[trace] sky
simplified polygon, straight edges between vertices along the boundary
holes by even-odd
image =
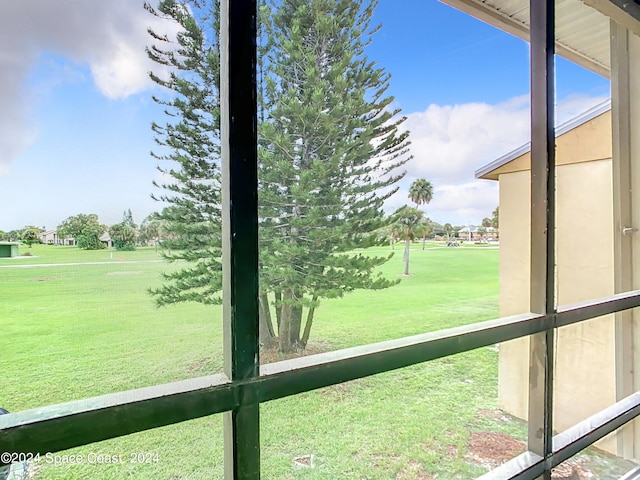
[[[137,223],[162,206],[151,199],[153,180],[158,180],[157,161],[149,155],[155,144],[149,124],[164,121],[162,110],[151,98],[161,92],[148,78],[148,70],[159,71],[146,57],[144,47],[150,43],[147,27],[175,35],[175,27],[151,16],[140,1],[120,0],[97,2],[90,0],[34,0],[6,3],[0,21],[0,91],[0,230],[6,231],[32,225],[53,229],[70,215],[96,213],[106,225],[120,222],[124,210],[131,209]],[[391,74],[389,93],[395,97],[393,105],[407,117],[405,125],[410,132],[412,158],[406,165],[407,174],[385,208],[390,211],[409,202],[407,188],[415,178],[426,178],[434,185],[434,199],[423,208],[430,219],[456,225],[477,224],[498,206],[497,182],[475,179],[475,170],[529,141],[529,44],[434,0],[380,0],[373,21],[382,25],[366,54]],[[609,81],[560,58],[557,62],[557,97],[558,123],[565,121],[609,97]]]

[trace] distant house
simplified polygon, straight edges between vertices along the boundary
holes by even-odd
[[[57,234],[55,230],[48,230],[41,233],[40,232],[40,237],[41,243],[46,244],[57,244]]]
[[[471,225],[458,230],[458,238],[464,241],[483,241],[496,240],[498,237],[498,230],[492,227],[480,227]]]
[[[99,238],[99,240],[107,246],[107,248],[112,248],[113,246],[113,242],[108,232],[104,232]]]
[[[461,240],[470,241],[479,240],[480,236],[478,232],[478,227],[472,225],[462,228],[458,232],[458,236]]]
[[[614,294],[614,243],[611,116],[610,104],[606,102],[593,108],[556,129],[556,295],[559,306]],[[554,428],[561,431],[614,403],[616,399],[616,341],[614,315],[608,315],[558,329],[555,379]],[[476,171],[476,177],[499,181],[500,209],[500,317],[529,312],[530,284],[530,269],[531,151],[528,143]],[[499,364],[499,406],[519,418],[527,418],[528,401],[529,337],[524,337],[500,345]],[[616,454],[615,438],[603,441],[599,446]]]
[[[40,234],[40,239],[43,244],[54,245],[75,245],[75,239],[72,237],[59,238],[57,231],[53,230],[48,230]]]

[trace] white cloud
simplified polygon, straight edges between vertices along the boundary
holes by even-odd
[[[127,44],[127,39],[117,38],[113,40],[113,50],[103,60],[91,62],[91,71],[96,85],[101,92],[108,97],[113,99],[125,97],[150,87],[150,80],[147,73],[151,68],[147,61],[140,56],[139,45]]]
[[[427,205],[421,205],[419,208],[425,211],[427,217],[442,224],[449,223],[456,225],[477,224],[485,217],[490,217],[491,213],[498,204],[498,183],[494,181],[472,179],[466,182],[434,185],[434,192],[432,201]],[[387,201],[386,208],[389,213],[403,205],[411,203],[408,197],[408,187],[416,177],[407,177],[403,181],[398,192]]]
[[[409,175],[400,183],[400,190],[388,202],[386,206],[389,211],[410,202],[407,197],[409,185],[417,178],[425,178],[435,186],[433,200],[424,209],[429,217],[442,223],[464,224],[470,222],[476,224],[489,215],[498,204],[498,193],[497,182],[475,179],[475,171],[481,167],[529,141],[530,131],[529,97],[525,94],[495,105],[483,103],[474,103],[455,105],[430,105],[425,111],[409,114],[405,126],[411,133],[411,150],[414,157],[406,166]],[[605,97],[595,97],[577,94],[561,100],[557,107],[558,124],[565,121],[603,101]]]
[[[81,0],[30,0],[15,2],[5,2],[0,17],[0,43],[4,46],[0,58],[0,132],[0,174],[8,168],[9,163],[20,155],[34,139],[34,128],[29,117],[29,108],[34,92],[26,89],[25,84],[32,69],[43,53],[48,52],[89,66],[94,82],[101,93],[109,98],[118,99],[145,90],[153,85],[146,72],[159,69],[146,57],[145,46],[152,42],[147,32],[148,26],[171,36],[177,32],[176,25],[156,18],[144,9],[141,2],[126,0],[111,0],[104,2]]]
[[[498,186],[497,182],[482,180],[474,180],[467,183],[452,185],[443,185],[435,188],[434,198],[429,207],[438,217],[433,216],[433,220],[440,220],[445,223],[462,224],[472,223],[477,224],[483,217],[490,217],[492,212],[498,204]]]
[[[527,96],[520,96],[499,104],[473,103],[457,105],[431,105],[423,112],[409,114],[406,126],[411,133],[413,159],[408,166],[410,176],[427,178],[436,185],[472,179],[475,169],[527,141],[529,134],[529,112]]]
[[[12,2],[4,5],[3,14],[0,18],[0,38],[4,45],[12,45],[13,58],[20,58],[19,62],[13,65],[15,74],[23,79],[43,51],[52,52],[89,65],[97,85],[103,93],[111,98],[119,98],[152,86],[146,75],[153,65],[146,56],[145,47],[151,42],[146,28],[151,27],[171,35],[175,34],[177,28],[171,23],[160,20],[143,9],[141,2],[132,2],[128,0],[111,0],[107,2],[99,2],[76,0],[32,0],[28,2]],[[5,57],[0,57],[0,62],[5,65]]]

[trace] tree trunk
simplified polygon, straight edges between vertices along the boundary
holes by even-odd
[[[259,319],[260,323],[259,330],[260,344],[266,349],[272,348],[274,343],[275,334],[271,317],[270,307],[268,301],[267,293],[261,293],[259,299]]]
[[[404,275],[409,275],[409,260],[410,244],[410,240],[408,239],[406,240],[405,241],[405,247],[404,258],[405,262]]]
[[[425,250],[426,236],[424,236],[423,239],[422,246],[422,250]]]
[[[282,301],[281,316],[279,334],[279,351],[282,353],[290,353],[294,352],[299,342],[300,328],[302,317],[302,307],[297,305],[292,304],[296,296],[292,290],[286,289],[282,294]]]
[[[282,306],[281,302],[282,300],[282,292],[280,291],[275,291],[274,294],[275,298],[275,302],[276,322],[278,330],[278,335],[280,331]]]
[[[305,327],[302,338],[300,342],[303,349],[306,348],[308,341],[315,311],[316,306],[311,306],[308,311]],[[318,298],[317,296],[313,296],[313,305],[317,302]]]
[[[280,310],[280,328],[278,333],[279,343],[279,350],[283,353],[290,353],[294,352],[300,340],[300,325],[302,322],[302,307],[293,303],[298,299],[293,290],[287,288],[282,293],[282,306]]]
[[[299,346],[300,340],[300,335],[303,309],[302,306],[297,305],[293,305],[291,308],[290,341],[293,351]]]
[[[279,340],[279,351],[283,353],[290,353],[292,350],[292,346],[290,340],[290,328],[291,320],[290,309],[290,305],[282,305],[280,315]]]

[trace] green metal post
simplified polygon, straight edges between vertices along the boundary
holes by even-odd
[[[233,381],[248,380],[259,376],[258,309],[258,267],[257,138],[256,51],[256,33],[257,7],[256,0],[221,0],[221,123],[223,190],[223,295],[225,373]],[[256,480],[260,478],[259,423],[259,405],[256,399],[246,398],[251,389],[239,390],[241,406],[224,415],[225,480]]]
[[[530,306],[531,312],[553,317],[555,313],[555,149],[554,104],[555,0],[530,0],[531,82],[531,247]],[[547,331],[530,336],[529,402],[528,421],[528,449],[546,459],[552,454],[553,417],[553,378],[554,326],[552,322]],[[551,479],[551,471],[546,469],[542,479]]]

